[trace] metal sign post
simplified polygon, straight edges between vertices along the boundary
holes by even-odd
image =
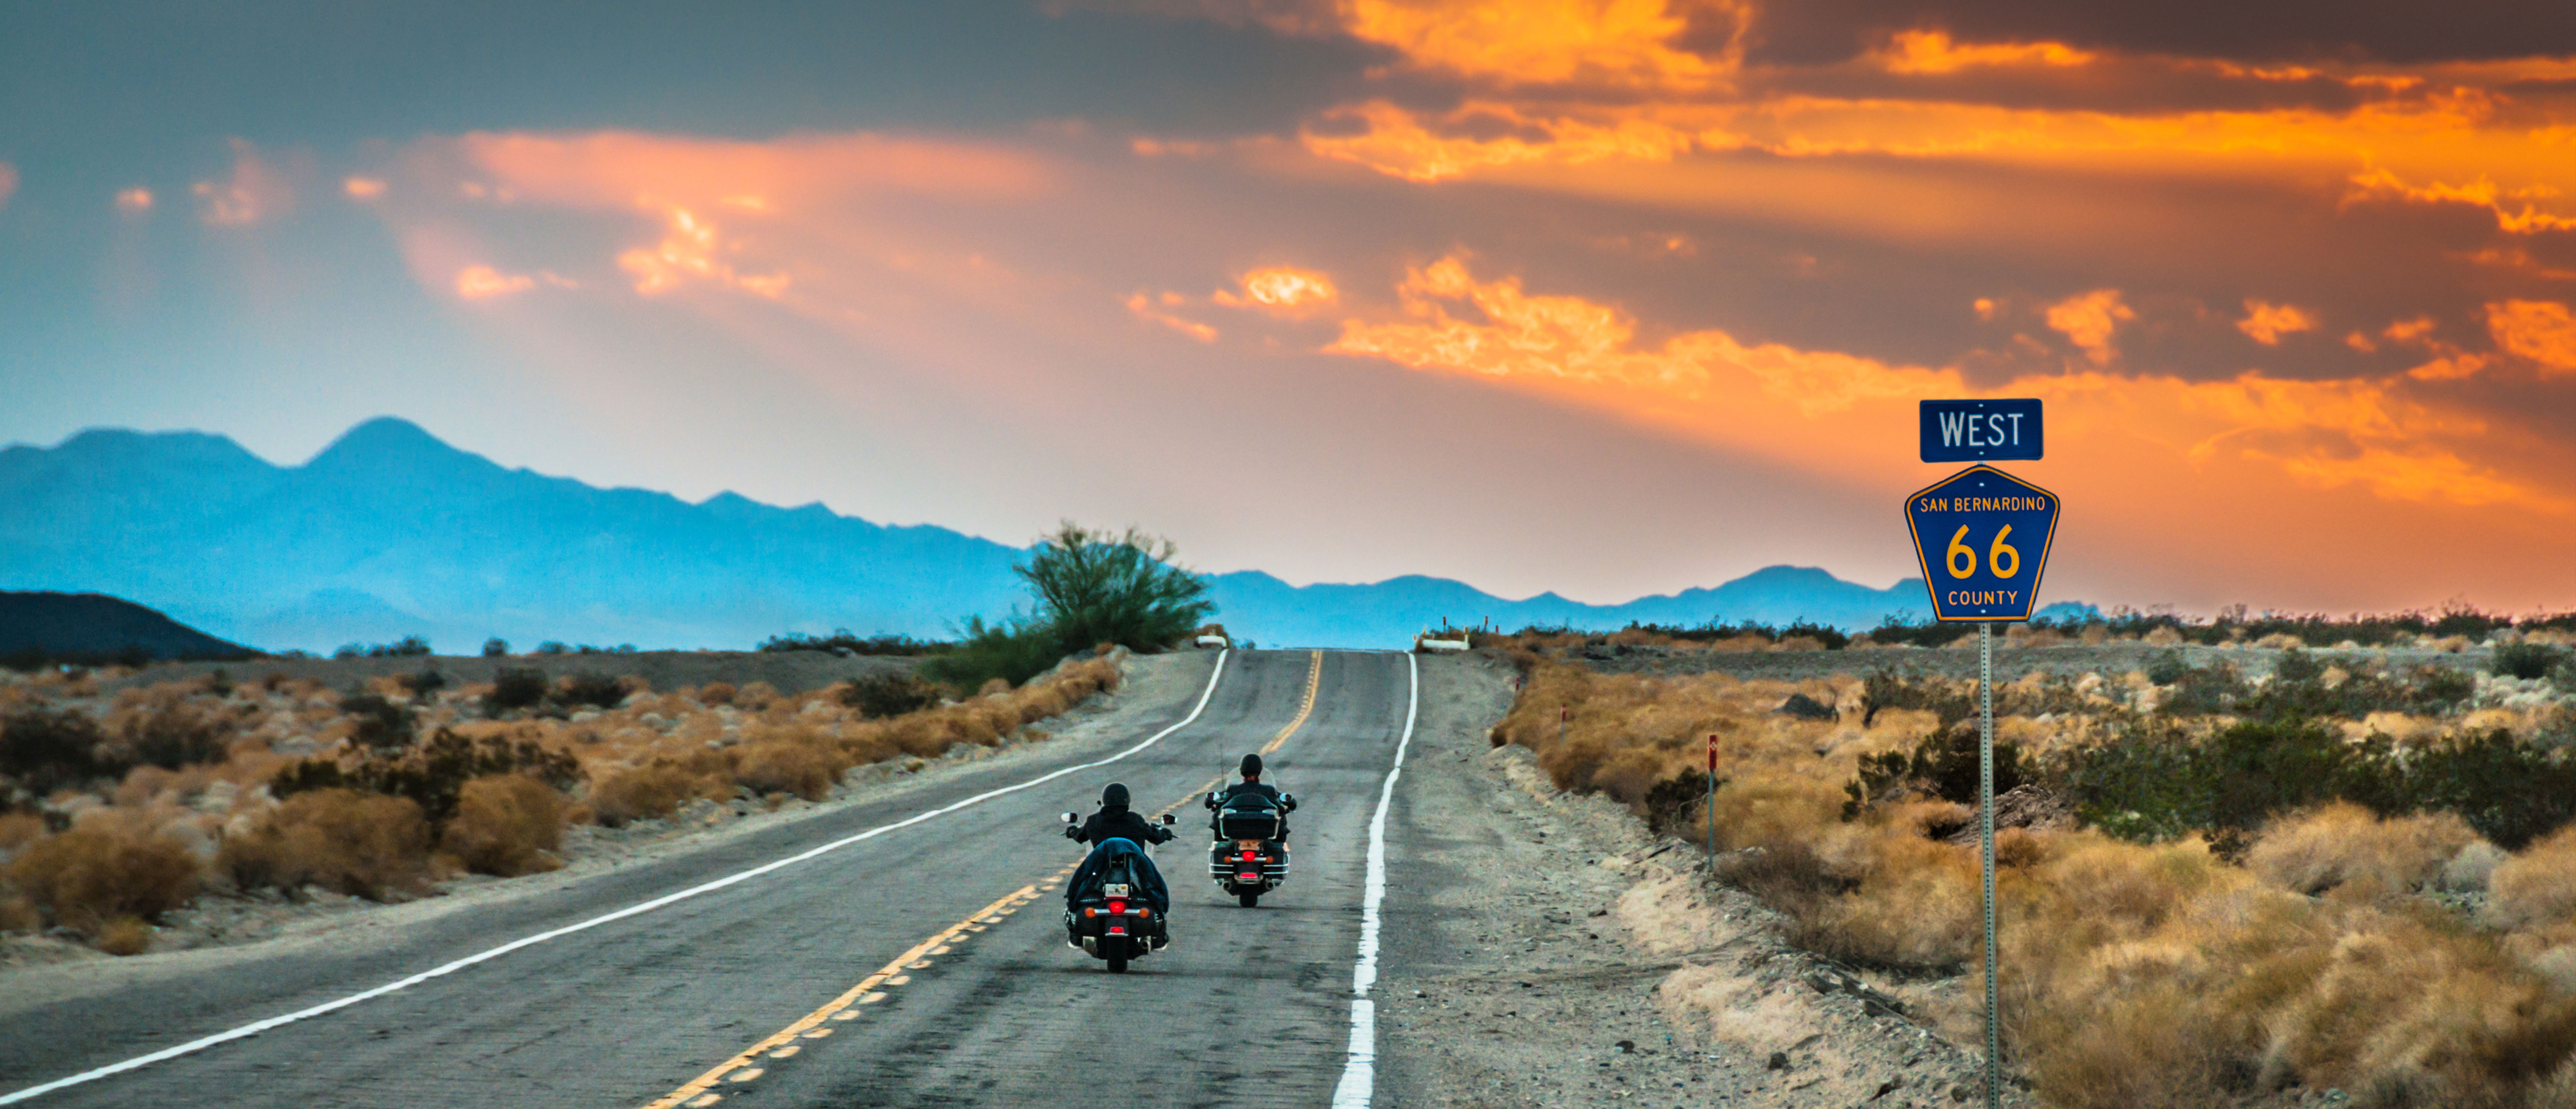
[[[1708,739],[1708,764],[1706,810],[1708,845],[1707,849],[1710,874],[1715,877],[1714,859],[1715,853],[1716,826],[1714,800],[1717,784],[1716,771],[1717,767],[1719,734],[1712,733]]]
[[[2061,506],[2054,494],[1988,465],[1975,465],[1912,495],[1905,508],[1936,620],[1978,624],[1979,770],[1978,805],[1983,924],[1985,1060],[1983,1082],[1987,1109],[1999,1107],[2001,1083],[1994,807],[1993,630],[1996,623],[2030,619]],[[1921,405],[1922,459],[1932,461],[2041,458],[2041,405],[2037,400],[1925,401]]]
[[[1983,919],[1985,1047],[1984,1090],[1987,1109],[1996,1109],[1999,1103],[1999,1019],[1998,996],[1994,804],[1993,683],[1993,624],[1979,623],[1979,800]]]

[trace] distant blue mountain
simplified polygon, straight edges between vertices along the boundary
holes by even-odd
[[[226,639],[281,650],[426,635],[444,651],[469,651],[496,634],[525,649],[540,640],[661,647],[746,647],[778,632],[834,630],[941,637],[966,615],[998,616],[1027,601],[1010,568],[1023,550],[933,526],[883,526],[811,505],[783,510],[725,492],[695,505],[661,492],[599,488],[502,466],[448,446],[412,423],[386,417],[359,425],[301,467],[276,467],[219,435],[87,430],[52,448],[0,448],[0,589],[101,592],[139,601]],[[1812,622],[1855,628],[1926,614],[1919,580],[1875,590],[1814,569],[1773,567],[1720,586],[1604,607],[1547,594],[1512,602],[1450,580],[1411,575],[1373,584],[1293,586],[1260,571],[1213,575],[1212,591],[1229,630],[1267,645],[1394,647],[1441,621],[1612,629],[1631,623]]]

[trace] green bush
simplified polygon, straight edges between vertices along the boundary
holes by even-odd
[[[2243,722],[2196,742],[2173,724],[2151,721],[2133,726],[2107,743],[2074,751],[2053,769],[2072,794],[2083,818],[2113,835],[2159,841],[2198,831],[2212,833],[2217,842],[2239,841],[2277,813],[2336,799],[2361,804],[2385,816],[2425,811],[2452,811],[2491,841],[2511,851],[2576,817],[2576,763],[2500,730],[2406,749],[2384,734],[2353,742],[2307,719],[2279,718]]]
[[[897,671],[863,677],[852,682],[844,689],[841,699],[845,705],[859,710],[863,717],[877,718],[898,716],[939,705],[941,692],[933,685],[909,673]]]
[[[1857,776],[1844,787],[1848,798],[1842,812],[1846,820],[1856,817],[1862,809],[1885,799],[1899,788],[1957,803],[1975,805],[1981,773],[1979,742],[1974,725],[1947,725],[1921,743],[1911,755],[1899,750],[1861,757]],[[2012,741],[1994,743],[1995,771],[1994,791],[1999,797],[2034,777],[2032,763]]]
[[[103,735],[97,721],[79,710],[25,707],[0,717],[0,774],[5,774],[37,797],[102,776],[120,774],[123,768],[101,750]]]
[[[2491,673],[2497,676],[2529,680],[2545,677],[2569,658],[2568,652],[2561,648],[2544,644],[2518,642],[2501,645],[2495,649],[2490,666]]]
[[[601,708],[613,708],[623,702],[629,691],[619,678],[597,673],[585,673],[567,677],[559,683],[552,696],[557,703],[568,707],[583,705]]]
[[[374,694],[359,694],[343,698],[339,707],[354,718],[357,727],[352,737],[360,744],[368,748],[398,748],[409,745],[415,737],[416,718],[412,710]]]
[[[1055,665],[1067,653],[1060,649],[1058,636],[1040,623],[1018,620],[987,625],[978,617],[969,619],[954,650],[922,661],[918,670],[922,676],[970,694],[995,677],[1016,687]]]
[[[1038,600],[1036,624],[1054,638],[1058,657],[1106,644],[1120,644],[1139,651],[1159,651],[1183,639],[1215,612],[1202,579],[1172,561],[1177,552],[1171,543],[1130,529],[1122,535],[1090,531],[1067,520],[1055,533],[1040,539],[1026,564],[1014,567]]]
[[[543,671],[527,668],[503,668],[496,673],[493,690],[482,699],[487,714],[532,707],[544,700],[549,688],[548,681]]]

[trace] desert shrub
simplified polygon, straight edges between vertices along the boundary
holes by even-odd
[[[296,793],[263,817],[249,832],[226,839],[216,861],[241,889],[273,888],[293,893],[309,883],[340,893],[383,901],[392,895],[415,893],[425,888],[431,829],[418,804],[409,799],[335,788]]]
[[[198,864],[185,845],[131,820],[97,819],[30,844],[10,863],[9,878],[55,922],[90,933],[119,917],[151,918],[185,904],[196,893]]]
[[[236,721],[227,714],[173,699],[121,720],[120,737],[124,750],[140,763],[173,770],[190,765],[220,762],[229,757],[229,745],[236,732]]]
[[[2383,815],[2454,812],[2479,834],[2510,851],[2576,816],[2576,766],[2560,753],[2520,743],[2503,730],[2457,737],[2409,750],[2383,734],[2349,742],[2315,723],[2294,719],[2245,721],[2197,741],[2169,724],[2129,727],[2107,742],[2072,751],[2059,768],[2087,822],[2127,839],[2172,839],[2197,830],[2219,834],[2222,847],[2231,851],[2274,814],[2333,800],[2352,801]]]
[[[708,683],[697,690],[697,699],[708,706],[731,704],[739,691],[733,683],[718,681]]]
[[[486,714],[495,714],[502,711],[530,708],[540,703],[547,695],[549,684],[543,671],[531,668],[502,668],[496,673],[493,690],[482,698]]]
[[[840,769],[832,752],[812,745],[791,741],[772,741],[739,747],[734,772],[735,782],[760,794],[783,792],[793,794],[809,801],[820,800],[827,793]]]
[[[103,735],[97,722],[87,714],[73,709],[51,709],[29,705],[0,716],[0,774],[6,774],[38,797],[104,775],[119,773],[123,769],[101,750]]]
[[[481,656],[486,657],[507,657],[510,653],[510,644],[505,640],[498,637],[487,638],[481,649]]]
[[[987,625],[978,616],[965,623],[955,650],[924,660],[917,670],[923,676],[961,690],[974,690],[997,678],[1015,687],[1048,670],[1063,656],[1057,636],[1041,623],[1017,620]]]
[[[2317,680],[2325,673],[2326,665],[2304,650],[2293,648],[2284,650],[2275,662],[2274,677],[2276,681],[2291,682],[2309,682]]]
[[[2410,893],[2432,881],[2446,863],[2479,838],[2456,814],[2444,813],[2385,819],[2356,804],[2338,801],[2274,820],[2253,842],[2244,859],[2247,868],[2275,885],[2303,894],[2316,894],[2350,883],[2363,882],[2392,894]]]
[[[571,653],[572,648],[560,641],[544,641],[537,647],[536,652],[541,655],[560,655]]]
[[[44,819],[35,813],[23,812],[0,813],[0,857],[4,857],[28,845],[47,833],[47,828]]]
[[[583,673],[565,677],[557,682],[552,697],[558,704],[568,706],[584,705],[601,708],[615,708],[629,695],[626,686],[619,678],[599,673]]]
[[[2576,918],[2576,824],[2532,843],[2524,852],[2496,866],[2490,875],[2488,912],[2495,920],[2511,928]]]
[[[344,697],[339,704],[340,710],[352,716],[355,727],[352,738],[363,747],[374,749],[397,748],[409,745],[415,737],[416,715],[409,707],[396,704],[381,696],[370,693]]]
[[[844,705],[857,709],[863,717],[874,718],[897,716],[937,706],[942,698],[936,687],[907,672],[895,671],[862,677],[846,684],[840,698]]]
[[[446,687],[450,684],[450,679],[443,673],[433,668],[426,667],[414,673],[400,676],[396,680],[416,698],[428,695]]]
[[[1928,711],[1935,714],[1939,728],[1946,729],[1977,715],[1978,706],[1972,683],[1955,683],[1940,679],[1903,675],[1883,669],[1867,675],[1863,686],[1864,728],[1874,722],[1879,712],[1886,709],[1906,709]]]
[[[1898,750],[1860,757],[1857,774],[1845,787],[1844,817],[1849,820],[1867,806],[1909,792],[1963,804],[1976,803],[1982,774],[1980,744],[1974,727],[1961,722],[1943,728],[1917,746],[1910,756]],[[2032,764],[2014,741],[1998,739],[1993,744],[1995,766],[1993,790],[1998,797],[2025,783],[2033,774]]]
[[[602,824],[615,829],[635,820],[664,818],[704,789],[707,780],[665,759],[647,765],[613,772],[593,780],[587,801]]]
[[[561,863],[550,854],[560,846],[568,803],[560,792],[530,777],[518,774],[498,774],[468,780],[460,791],[457,811],[441,833],[440,846],[474,872],[506,877],[556,869]]]
[[[2543,678],[2570,657],[2566,650],[2552,645],[2524,642],[2515,642],[2498,646],[2493,653],[2490,665],[2491,672],[2498,676],[2528,680]]]
[[[371,753],[352,766],[327,758],[299,760],[279,772],[269,784],[273,795],[282,798],[312,791],[349,789],[401,797],[412,801],[432,824],[442,824],[454,814],[465,783],[479,777],[516,773],[529,775],[558,789],[568,788],[581,777],[578,759],[526,738],[515,743],[502,736],[486,736],[478,741],[442,727],[431,739],[409,750]]]
[[[149,950],[154,936],[153,929],[147,922],[135,917],[121,917],[108,922],[98,929],[92,946],[104,953],[117,956],[141,955]]]

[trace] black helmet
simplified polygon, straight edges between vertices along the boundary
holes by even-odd
[[[1239,769],[1242,776],[1246,778],[1253,778],[1259,776],[1263,770],[1263,761],[1258,753],[1245,754],[1241,762]]]
[[[1101,804],[1104,809],[1125,809],[1129,807],[1130,797],[1128,788],[1122,784],[1112,783],[1105,787],[1101,796]]]

